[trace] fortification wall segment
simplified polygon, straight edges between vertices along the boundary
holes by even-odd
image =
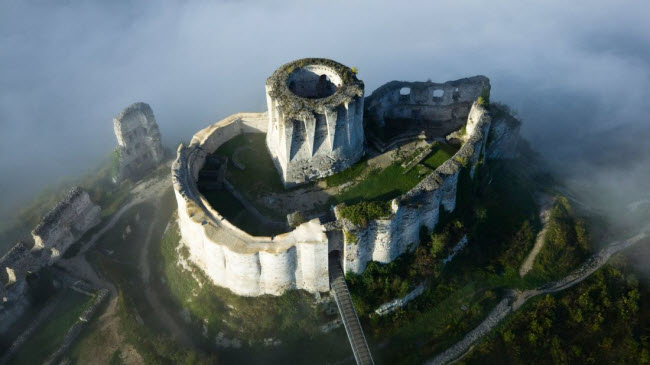
[[[359,160],[364,152],[363,105],[364,84],[350,68],[331,60],[311,58],[294,61],[282,66],[266,81],[266,95],[269,114],[267,140],[267,145],[285,186],[289,187],[333,174],[350,166]]]
[[[461,127],[465,124],[473,102],[483,93],[489,93],[490,87],[489,79],[483,75],[443,83],[392,81],[380,87],[365,99],[365,115],[371,131],[376,129],[388,128],[390,141],[408,136],[412,137],[424,131],[429,138],[443,137]],[[375,144],[387,143],[371,133],[368,138]]]
[[[200,171],[207,157],[227,141],[243,133],[257,132],[266,133],[268,147],[287,187],[287,172],[296,167],[305,181],[323,171],[316,157],[322,145],[336,146],[340,115],[346,114],[343,137],[350,138],[350,120],[363,115],[363,103],[349,104],[362,99],[363,91],[340,95],[346,79],[327,65],[312,65],[310,61],[285,71],[285,78],[272,76],[267,82],[268,113],[249,113],[235,114],[198,132],[188,146],[179,146],[177,158],[172,167],[172,177],[179,210],[178,221],[183,242],[189,249],[189,260],[206,273],[215,284],[229,289],[238,295],[253,296],[268,294],[278,295],[289,289],[304,289],[312,292],[329,290],[327,261],[329,251],[342,251],[344,270],[361,274],[370,260],[386,263],[417,247],[422,226],[432,231],[438,222],[441,208],[450,212],[455,211],[459,179],[466,173],[473,179],[485,158],[506,158],[511,155],[518,138],[518,121],[497,107],[490,109],[498,114],[495,118],[477,100],[479,95],[489,91],[489,80],[482,76],[439,84],[393,82],[385,85],[368,98],[366,106],[377,116],[392,118],[408,117],[440,124],[450,122],[456,133],[444,136],[462,142],[458,151],[411,190],[390,202],[391,213],[388,218],[371,220],[364,226],[355,225],[340,216],[340,206],[335,208],[336,221],[323,225],[316,219],[302,224],[292,231],[272,237],[251,236],[231,223],[212,207],[196,186]],[[324,107],[340,101],[342,97],[352,97],[344,107]],[[298,94],[302,98],[286,99],[282,93]],[[408,95],[401,95],[400,91],[407,84],[411,89]],[[305,165],[291,159],[299,156]],[[295,105],[286,100],[300,100]],[[339,158],[330,152],[329,158]],[[319,124],[324,127],[319,135]]]
[[[365,227],[355,225],[340,216],[340,205],[335,208],[336,218],[343,221],[343,230],[348,232],[344,237],[344,245],[343,265],[346,272],[362,273],[370,260],[385,263],[393,261],[400,255],[416,248],[419,242],[419,233],[422,226],[431,231],[437,224],[441,208],[451,212],[455,210],[458,180],[462,168],[470,168],[470,176],[474,176],[475,169],[479,166],[481,157],[485,155],[485,146],[490,131],[491,117],[485,108],[475,102],[468,113],[467,126],[468,133],[465,137],[465,142],[456,154],[424,179],[414,188],[391,202],[392,214],[386,219],[377,219],[369,221]]]
[[[31,249],[22,241],[18,243],[0,259],[0,271],[2,278],[0,285],[0,332],[4,331],[22,314],[29,303],[29,299],[26,293],[28,288],[27,277],[28,273],[35,273],[59,259],[62,254],[87,231],[99,223],[100,219],[100,207],[92,203],[88,193],[76,186],[68,192],[60,202],[49,212],[45,215],[40,223],[32,232],[35,243]]]
[[[329,290],[327,261],[328,241],[322,226],[317,219],[302,224],[292,231],[272,237],[261,237],[251,236],[231,223],[212,208],[196,187],[199,172],[207,156],[228,140],[242,133],[265,132],[268,125],[268,116],[264,113],[242,113],[233,115],[198,132],[187,147],[180,145],[177,158],[172,167],[172,178],[178,206],[178,221],[183,242],[189,249],[190,255],[189,260],[206,273],[216,285],[227,288],[239,295],[254,296],[266,294],[279,295],[289,289],[303,289],[313,292]]]
[[[161,162],[164,157],[160,133],[151,107],[145,103],[139,102],[131,105],[126,108],[113,119],[114,130],[118,144],[117,151],[119,155],[119,170],[117,179],[129,178],[136,179],[140,178],[144,173],[155,167]]]
[[[67,250],[69,246],[77,240],[87,231],[99,223],[101,208],[90,200],[89,194],[78,187],[75,187],[69,191],[63,199],[49,212],[44,217],[37,227],[31,232],[35,243],[34,250],[46,250],[48,256],[51,261],[55,260]]]

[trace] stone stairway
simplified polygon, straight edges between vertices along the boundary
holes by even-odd
[[[372,357],[351,299],[340,262],[340,257],[336,254],[331,254],[329,260],[330,286],[342,318],[343,323],[350,342],[355,359],[358,365],[370,365],[374,364]]]

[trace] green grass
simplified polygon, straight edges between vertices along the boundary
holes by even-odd
[[[249,212],[232,194],[225,190],[211,190],[202,193],[210,203],[212,207],[222,215],[230,222],[239,228],[254,236],[268,236],[282,233],[287,230],[274,225],[270,225],[260,221],[257,217]],[[275,218],[279,220],[277,216]]]
[[[417,169],[413,169],[405,173],[399,162],[397,162],[382,170],[374,170],[362,181],[332,198],[335,203],[343,203],[354,204],[363,201],[383,200],[387,201],[407,192],[417,185],[422,179]]]
[[[363,159],[352,166],[340,172],[330,176],[323,178],[328,187],[338,186],[356,179],[365,171],[368,166],[367,164],[367,160]]]
[[[350,356],[349,345],[342,327],[327,334],[320,333],[320,326],[337,318],[339,314],[326,315],[323,306],[315,303],[313,295],[301,290],[291,290],[280,296],[266,295],[254,298],[237,296],[228,290],[214,285],[199,269],[194,268],[194,273],[202,283],[202,288],[189,273],[177,265],[177,250],[180,234],[175,223],[165,233],[160,246],[160,260],[165,281],[164,285],[178,311],[186,307],[192,318],[192,326],[197,329],[197,336],[202,337],[203,320],[207,321],[207,342],[221,332],[228,338],[237,338],[252,341],[252,346],[220,353],[224,363],[283,363],[310,364],[317,358],[323,361],[334,362]],[[267,338],[281,339],[282,343],[279,347],[267,347],[260,343]]]
[[[225,143],[216,150],[215,154],[228,157],[229,161],[227,172],[227,178],[238,190],[244,194],[249,194],[253,197],[270,193],[285,191],[279,174],[268,151],[265,139],[266,135],[262,133],[247,133],[235,137]],[[237,158],[245,166],[245,170],[241,170],[235,167],[232,163],[232,156],[236,149],[241,146],[245,146],[249,147],[239,152]]]
[[[212,337],[220,330],[230,336],[243,336],[258,341],[271,337],[293,338],[318,334],[318,324],[327,317],[312,308],[313,296],[303,291],[290,291],[278,297],[267,295],[254,298],[237,296],[228,290],[214,285],[199,269],[195,268],[194,272],[202,280],[202,288],[191,275],[176,264],[176,248],[180,239],[179,229],[175,225],[166,232],[161,245],[161,253],[163,257],[165,278],[171,293],[179,305],[186,307],[195,318],[205,318],[209,320],[208,329]]]
[[[441,165],[455,154],[459,149],[455,147],[447,144],[438,143],[433,147],[429,156],[420,163],[434,170]]]
[[[351,293],[357,309],[363,316],[364,328],[372,339],[386,344],[375,353],[387,363],[417,364],[421,363],[459,340],[480,322],[501,298],[504,288],[531,288],[544,283],[537,278],[530,277],[520,278],[518,272],[521,262],[532,246],[536,233],[539,229],[538,210],[534,200],[534,193],[539,187],[536,176],[525,169],[529,161],[510,161],[506,164],[491,161],[471,180],[467,168],[460,171],[456,209],[452,214],[441,210],[439,223],[434,232],[423,231],[424,240],[415,251],[404,254],[390,264],[370,263],[363,274],[348,276]],[[416,283],[427,281],[426,291],[405,308],[383,317],[369,316],[380,304],[406,294]],[[464,234],[468,235],[470,243],[449,263],[442,265],[441,261]]]
[[[56,306],[50,317],[38,328],[34,331],[32,336],[22,345],[12,359],[12,363],[21,364],[35,364],[44,362],[58,347],[61,343],[63,337],[68,330],[78,319],[79,316],[90,304],[93,298],[69,289],[62,293],[63,299]]]

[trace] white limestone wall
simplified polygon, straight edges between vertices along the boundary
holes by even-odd
[[[148,104],[139,102],[132,104],[126,108],[117,116],[113,120],[114,130],[118,144],[120,169],[120,173],[121,177],[134,177],[161,162],[164,156],[161,140],[161,136],[151,108]]]
[[[393,213],[388,219],[371,220],[366,227],[355,226],[346,220],[343,229],[354,234],[343,237],[356,236],[356,240],[350,241],[344,238],[344,260],[343,264],[345,272],[362,273],[370,260],[385,263],[393,261],[400,255],[417,247],[421,226],[431,231],[438,222],[440,208],[451,212],[455,210],[458,180],[462,168],[470,168],[470,176],[474,176],[474,171],[484,151],[490,128],[491,120],[485,108],[474,102],[468,116],[466,141],[458,152],[410,191],[402,196],[392,201],[391,205]],[[336,209],[337,218],[341,219],[338,209]]]
[[[241,133],[264,132],[269,122],[266,113],[243,113],[231,116],[197,133],[188,147],[180,146],[172,170],[175,194],[178,206],[178,221],[183,241],[190,251],[190,260],[210,278],[216,285],[227,288],[237,294],[245,296],[256,296],[266,294],[279,295],[289,289],[304,289],[311,292],[329,291],[328,266],[328,242],[322,226],[318,220],[306,222],[290,232],[273,237],[254,237],[235,226],[214,210],[196,188],[198,173],[208,154],[213,152],[226,141]]]
[[[268,94],[272,91],[267,85],[268,122],[267,145],[271,155],[278,168],[285,186],[290,186],[327,176],[351,166],[362,157],[364,150],[363,107],[364,97],[355,98],[350,102],[322,114],[307,112],[288,118],[283,115],[276,101]]]
[[[388,219],[371,220],[365,228],[358,227],[352,230],[358,239],[355,243],[344,240],[344,270],[359,273],[363,272],[368,262],[373,261],[388,263],[394,260],[400,255],[418,246],[420,228],[424,226],[430,230],[434,228],[438,221],[440,201],[440,195],[438,189],[428,193],[426,197],[422,197],[422,204],[418,206],[400,204],[397,199],[393,200],[393,215]]]
[[[274,237],[253,237],[233,225],[212,208],[196,188],[195,183],[206,156],[226,141],[241,133],[264,132],[269,123],[269,116],[263,113],[233,115],[197,133],[188,147],[180,147],[172,171],[179,212],[178,220],[183,241],[190,251],[190,260],[210,277],[215,284],[227,288],[239,295],[252,296],[267,294],[278,295],[290,289],[303,289],[312,292],[329,290],[328,264],[328,241],[322,225],[316,220],[302,224],[293,231]],[[390,262],[402,254],[417,247],[421,226],[432,230],[438,222],[440,209],[455,210],[458,179],[462,168],[470,168],[470,176],[474,177],[477,166],[485,155],[492,124],[490,116],[482,106],[474,103],[469,113],[464,144],[456,154],[418,184],[415,188],[391,202],[392,213],[389,218],[370,221],[366,227],[355,226],[337,214],[345,230],[356,236],[355,241],[349,241],[349,234],[343,243],[343,265],[346,272],[362,273],[369,261]]]

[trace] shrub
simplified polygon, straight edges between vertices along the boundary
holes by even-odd
[[[119,148],[116,148],[113,152],[112,156],[111,165],[111,177],[115,179],[117,179],[119,173],[120,163],[120,152]]]
[[[477,103],[482,106],[487,107],[490,105],[490,90],[488,89],[483,89],[477,100]]]
[[[343,231],[345,241],[346,243],[355,244],[358,242],[358,237],[354,232],[350,232],[346,230]]]
[[[456,156],[455,158],[454,156],[454,160],[459,163],[462,167],[466,167],[468,163],[468,159],[464,157],[460,156]]]
[[[341,209],[341,216],[349,220],[353,223],[365,227],[369,220],[390,216],[391,210],[388,202],[382,201],[376,201],[368,202],[364,201],[353,205],[346,206]]]

